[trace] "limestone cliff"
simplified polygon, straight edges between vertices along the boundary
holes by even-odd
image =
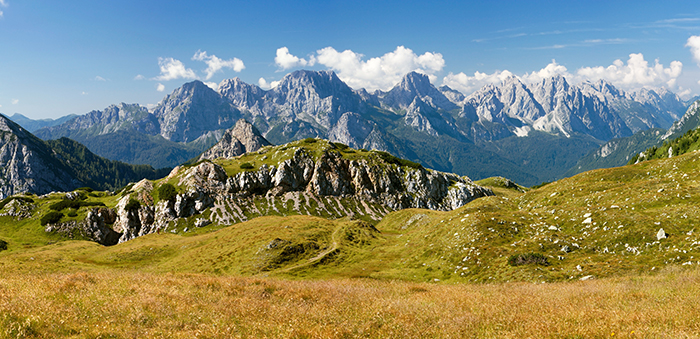
[[[423,208],[446,211],[458,208],[477,198],[494,194],[489,189],[478,186],[467,177],[426,169],[417,164],[395,158],[387,153],[373,151],[353,150],[344,145],[318,140],[306,140],[279,146],[269,146],[235,159],[223,159],[214,162],[206,160],[192,166],[175,168],[160,184],[171,183],[177,187],[179,192],[173,199],[154,201],[154,185],[145,180],[137,184],[119,202],[116,209],[117,218],[114,229],[121,234],[120,243],[153,232],[173,231],[180,222],[187,221],[194,227],[210,223],[229,225],[263,215],[307,214],[335,218],[347,217],[379,220],[389,212],[406,208]],[[138,208],[126,209],[131,198],[140,201]],[[240,169],[239,164],[250,163],[252,168]]]

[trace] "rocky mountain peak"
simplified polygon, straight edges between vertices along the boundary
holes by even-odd
[[[404,76],[402,80],[397,85],[384,95],[381,101],[387,107],[405,109],[411,105],[416,97],[420,98],[424,102],[429,104],[434,108],[440,108],[448,111],[459,107],[452,102],[439,90],[431,84],[427,75],[416,72],[410,72]]]
[[[271,145],[252,124],[243,119],[239,119],[233,128],[227,130],[219,142],[200,156],[199,160],[207,159],[228,158],[234,157],[249,152],[254,152],[264,146]]]

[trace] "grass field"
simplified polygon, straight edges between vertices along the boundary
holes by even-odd
[[[668,269],[656,275],[546,284],[517,283],[479,284],[434,284],[364,279],[342,279],[294,281],[271,278],[232,277],[194,274],[155,274],[126,269],[111,269],[98,272],[79,270],[61,273],[9,273],[0,278],[0,336],[6,338],[357,338],[697,338],[700,331],[700,272],[696,269]]]

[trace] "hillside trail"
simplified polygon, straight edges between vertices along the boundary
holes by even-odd
[[[291,267],[285,268],[279,272],[288,272],[300,268],[304,267],[309,266],[321,260],[331,253],[338,249],[338,245],[337,236],[338,232],[342,229],[344,225],[338,225],[334,230],[331,236],[332,245],[327,249],[321,252],[317,255],[311,258],[306,262],[295,265]]]

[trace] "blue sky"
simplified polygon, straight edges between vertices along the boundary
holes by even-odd
[[[627,90],[645,87],[666,87],[687,97],[700,93],[700,37],[700,10],[697,1],[455,1],[446,2],[378,1],[81,1],[0,0],[0,112],[10,115],[16,112],[34,118],[54,118],[72,113],[82,114],[121,102],[152,105],[184,83],[198,78],[214,87],[222,80],[235,77],[268,88],[294,69],[332,69],[353,88],[388,89],[407,71],[416,70],[428,74],[435,85],[445,84],[467,93],[512,74],[531,82],[553,74],[565,74],[572,82],[605,79]]]

